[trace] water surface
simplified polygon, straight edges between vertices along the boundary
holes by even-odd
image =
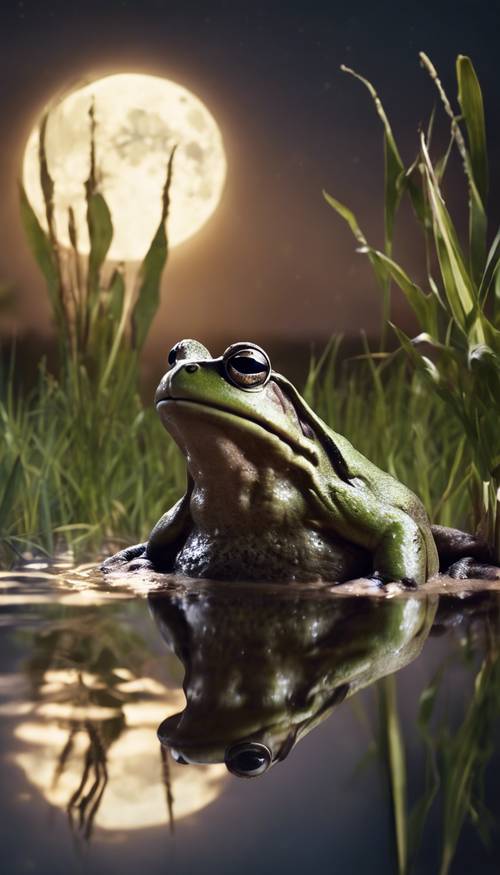
[[[463,596],[429,587],[425,594],[382,593],[359,595],[356,587],[292,586],[145,581],[105,582],[90,568],[73,568],[62,560],[57,567],[30,566],[18,573],[0,573],[0,734],[1,738],[0,855],[1,873],[136,873],[142,867],[150,873],[285,873],[313,869],[316,873],[461,872],[497,873],[500,868],[499,820],[500,596],[494,587],[482,593],[474,583]],[[262,745],[273,761],[264,773],[249,780],[230,774],[223,760],[240,745]]]

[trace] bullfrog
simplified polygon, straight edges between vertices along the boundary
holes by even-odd
[[[357,596],[339,596],[335,588],[312,588],[306,584],[252,583],[195,581],[183,590],[152,592],[147,600],[165,643],[181,661],[185,672],[183,686],[187,704],[182,712],[168,716],[158,727],[159,739],[179,764],[225,763],[230,772],[242,778],[258,777],[288,756],[298,741],[329,717],[347,699],[384,676],[398,671],[418,657],[432,628],[439,597],[422,593],[409,593],[392,599]]]
[[[188,338],[177,343],[168,354],[169,367],[156,390],[155,405],[162,422],[185,456],[187,468],[187,488],[183,497],[158,520],[147,541],[121,551],[103,563],[103,571],[142,571],[146,569],[183,574],[193,578],[340,582],[361,577],[378,584],[393,581],[409,587],[418,587],[440,570],[440,554],[448,562],[478,551],[478,545],[472,535],[432,525],[421,501],[411,490],[363,456],[344,436],[333,431],[319,418],[288,379],[272,369],[269,355],[254,342],[238,342],[228,347],[222,356],[214,358],[203,344]]]

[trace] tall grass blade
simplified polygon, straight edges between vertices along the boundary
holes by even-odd
[[[20,183],[19,187],[21,220],[27,241],[46,282],[53,311],[58,322],[61,317],[59,276],[53,248],[47,234],[42,227],[27,197],[24,187]]]
[[[482,204],[486,204],[488,192],[488,165],[484,108],[481,88],[473,65],[469,57],[463,55],[459,55],[456,62],[456,71],[458,86],[458,99],[466,126],[468,138],[472,171],[473,176]]]
[[[390,123],[380,99],[373,85],[366,78],[342,64],[341,70],[348,73],[361,82],[368,90],[374,102],[377,113],[382,123],[384,131],[384,168],[385,188],[384,207],[385,253],[391,257],[392,251],[395,218],[404,189],[405,184],[413,189],[413,183],[410,177],[405,178],[405,170],[393,133]],[[381,349],[384,350],[386,345],[386,338],[387,322],[390,317],[391,298],[390,293],[390,276],[386,274],[382,280],[382,292],[383,296],[381,336]]]
[[[21,457],[18,455],[15,459],[10,471],[7,476],[5,484],[0,499],[0,533],[5,533],[7,528],[8,522],[18,491],[19,485],[22,475]]]
[[[385,754],[387,772],[392,808],[398,866],[398,875],[405,875],[407,868],[407,825],[406,802],[406,769],[404,745],[397,707],[395,675],[391,675],[380,681],[378,685],[380,700],[382,739],[382,748]]]
[[[132,313],[132,335],[134,347],[138,350],[142,348],[151,323],[158,307],[161,276],[167,260],[168,250],[166,227],[170,203],[170,190],[173,168],[173,162],[175,151],[175,146],[168,160],[166,179],[162,197],[162,212],[159,224],[149,249],[141,265],[138,294]]]

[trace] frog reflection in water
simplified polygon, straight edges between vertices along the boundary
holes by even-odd
[[[157,733],[176,761],[187,764],[224,762],[230,771],[241,777],[255,777],[286,757],[299,739],[327,718],[341,701],[384,676],[398,670],[418,656],[430,630],[437,605],[436,596],[391,599],[337,596],[320,589],[220,582],[193,585],[197,588],[178,595],[158,592],[149,596],[150,606],[165,641],[184,663],[185,710],[164,720]]]
[[[152,570],[181,573],[194,578],[265,580],[318,580],[343,581],[364,576],[376,582],[397,581],[412,587],[423,583],[443,566],[455,560],[454,576],[468,576],[466,556],[478,555],[479,546],[472,536],[450,529],[432,527],[422,503],[409,489],[366,459],[342,436],[332,431],[317,417],[290,382],[272,369],[267,353],[253,343],[235,343],[220,358],[212,358],[208,350],[195,340],[182,340],[169,353],[170,368],[159,384],[154,401],[162,421],[185,455],[189,482],[185,496],[158,521],[147,542],[124,550],[104,562],[103,571]]]

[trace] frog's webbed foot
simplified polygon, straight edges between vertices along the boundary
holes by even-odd
[[[147,543],[141,543],[124,549],[105,560],[100,566],[100,570],[105,573],[134,571],[140,569],[150,569],[153,567],[151,562],[145,556]]]
[[[500,567],[480,562],[474,557],[469,556],[461,558],[450,566],[445,572],[447,576],[456,579],[500,580]]]
[[[384,589],[391,584],[396,584],[405,589],[414,590],[418,588],[418,582],[412,577],[404,577],[397,579],[392,576],[384,574],[378,571],[374,571],[369,577],[369,580],[382,589]]]

